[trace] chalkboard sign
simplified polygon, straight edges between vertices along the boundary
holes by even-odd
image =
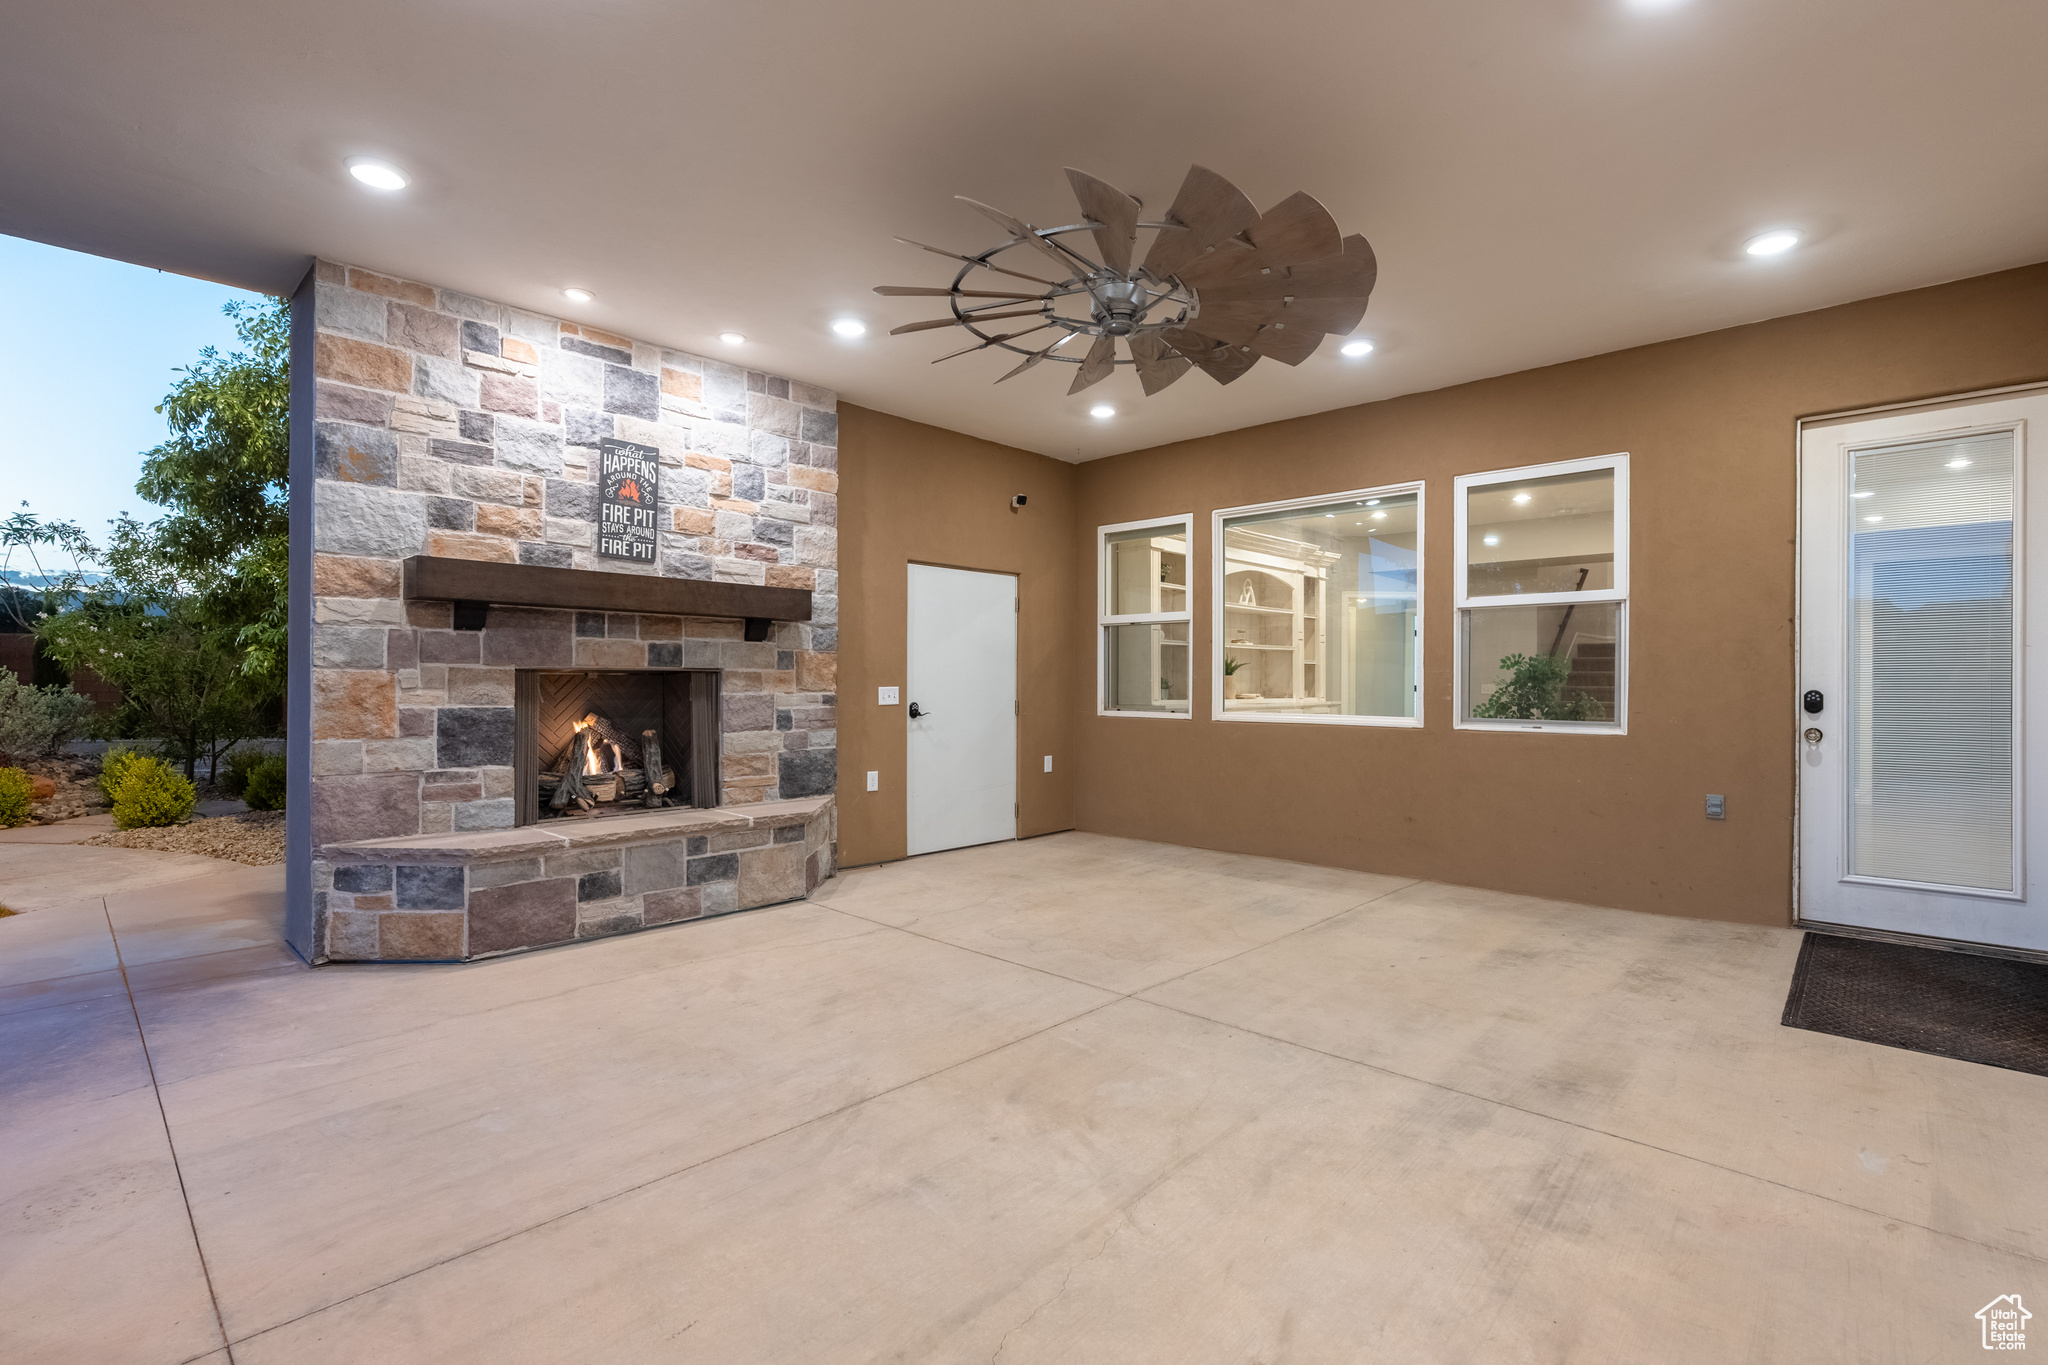
[[[599,557],[651,564],[657,562],[657,529],[659,462],[656,448],[609,438],[600,443],[600,514],[597,532],[597,548]]]

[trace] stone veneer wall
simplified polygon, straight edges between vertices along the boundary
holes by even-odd
[[[313,300],[310,336],[316,401],[309,462],[295,447],[293,497],[311,499],[311,592],[294,591],[294,630],[311,632],[292,686],[309,689],[310,734],[295,735],[292,753],[310,775],[310,840],[295,836],[292,857],[310,860],[310,875],[292,883],[312,904],[293,908],[310,959],[328,957],[332,843],[512,827],[513,676],[515,668],[717,668],[723,671],[721,802],[727,806],[831,794],[836,783],[837,409],[832,391],[361,268],[321,260],[294,308]],[[402,602],[400,562],[419,554],[806,588],[815,594],[809,623],[778,623],[769,642],[746,643],[740,621],[494,607],[482,632],[454,632],[450,604]],[[658,448],[662,467],[659,564],[638,566],[595,556],[597,442],[611,436]]]

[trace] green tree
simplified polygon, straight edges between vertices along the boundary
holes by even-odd
[[[124,514],[112,522],[109,543],[98,548],[72,523],[40,521],[26,510],[0,525],[0,546],[34,563],[44,591],[35,629],[48,651],[69,669],[87,665],[123,691],[125,702],[109,727],[118,733],[162,739],[190,776],[199,757],[274,727],[284,683],[288,576],[289,312],[283,300],[225,305],[245,348],[224,356],[210,346],[182,372],[158,410],[166,417],[170,438],[146,454],[137,492],[169,511],[148,524]],[[37,555],[69,555],[70,568],[53,573]]]
[[[224,356],[207,346],[157,409],[166,419],[171,438],[146,454],[137,492],[170,512],[145,528],[131,523],[118,527],[109,562],[119,574],[146,572],[174,578],[180,594],[196,597],[211,620],[237,623],[242,667],[270,695],[282,695],[288,613],[289,307],[282,298],[257,303],[238,301],[224,305],[245,348]]]
[[[275,709],[265,704],[264,681],[244,668],[246,650],[238,642],[239,624],[212,619],[201,602],[190,597],[146,598],[136,595],[120,598],[102,590],[45,623],[41,635],[50,651],[70,669],[88,666],[122,691],[123,703],[104,728],[126,736],[144,736],[160,740],[168,757],[181,763],[189,779],[202,756],[212,760],[237,741],[272,728]]]

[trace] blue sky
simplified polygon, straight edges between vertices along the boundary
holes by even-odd
[[[124,510],[146,519],[156,511],[133,491],[144,454],[168,434],[155,408],[170,388],[177,368],[192,363],[206,344],[228,352],[237,344],[232,324],[220,311],[227,300],[259,297],[240,290],[0,235],[0,422],[0,516],[14,513],[25,499],[37,515],[78,521],[95,540],[104,540],[107,520]]]

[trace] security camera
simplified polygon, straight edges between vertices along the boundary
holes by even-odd
[[[1027,496],[1019,494],[1012,497],[1010,505],[1013,509],[1022,508],[1027,504]]]

